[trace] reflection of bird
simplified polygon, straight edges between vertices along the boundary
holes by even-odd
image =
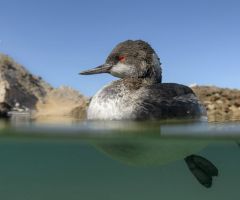
[[[103,73],[109,73],[114,76],[122,78],[104,87],[93,97],[88,110],[88,119],[100,119],[115,120],[128,119],[139,120],[152,119],[175,118],[198,118],[204,113],[201,105],[192,90],[187,86],[171,83],[161,83],[162,73],[161,64],[157,55],[149,44],[141,40],[131,41],[133,40],[128,40],[117,45],[110,54],[104,64],[96,68],[84,71],[79,74],[85,75]]]
[[[124,142],[118,141],[114,142],[114,141],[109,142],[105,141],[99,141],[94,143],[95,147],[106,154],[112,158],[128,165],[135,166],[145,166],[164,165],[177,160],[181,159],[185,157],[185,161],[189,169],[199,182],[204,186],[208,188],[212,186],[212,178],[218,175],[218,169],[208,160],[198,155],[189,155],[190,153],[201,150],[207,144],[202,141],[197,142],[189,141],[179,141],[159,140],[152,142],[147,141],[143,142],[136,142],[127,140],[129,141]]]

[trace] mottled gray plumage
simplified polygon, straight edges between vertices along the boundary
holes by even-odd
[[[92,99],[88,112],[88,119],[95,119],[118,120],[126,119],[139,120],[157,119],[176,118],[197,118],[202,116],[204,112],[202,105],[199,102],[192,90],[186,86],[173,83],[161,83],[162,76],[162,72],[160,60],[155,52],[149,44],[140,40],[134,41],[128,40],[117,45],[112,51],[106,60],[105,64],[91,70],[81,72],[81,74],[109,73],[120,78],[119,80],[115,81],[101,89]]]
[[[154,70],[155,63],[153,61],[153,57],[152,59],[153,54],[157,55],[152,47],[147,43],[141,40],[131,41],[133,40],[128,40],[120,43],[115,47],[107,58],[106,63],[113,65],[117,64],[120,61],[118,60],[119,56],[121,56],[125,57],[125,63],[126,63],[130,66],[134,66],[136,69],[136,74],[138,78],[154,78],[155,83],[156,82],[161,82],[162,79],[161,72],[158,74]],[[157,56],[158,61],[160,60]],[[159,65],[160,67],[160,63],[159,61]]]

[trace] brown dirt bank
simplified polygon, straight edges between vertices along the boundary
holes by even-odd
[[[235,89],[221,88],[214,86],[194,86],[192,88],[195,93],[206,108],[209,121],[220,121],[231,120],[240,119],[240,90]]]

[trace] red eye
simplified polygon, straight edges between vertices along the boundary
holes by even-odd
[[[120,62],[124,62],[125,61],[125,57],[123,56],[119,56],[118,59]]]

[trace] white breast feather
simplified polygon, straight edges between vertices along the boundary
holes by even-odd
[[[136,103],[134,103],[135,99],[134,97],[137,95],[131,94],[131,97],[128,96],[129,92],[127,93],[123,91],[119,91],[125,93],[122,97],[110,98],[105,99],[103,100],[100,95],[103,91],[109,85],[107,85],[97,92],[92,99],[89,106],[87,114],[87,118],[91,120],[98,120],[96,119],[107,120],[130,119],[134,118],[133,113],[133,111],[136,105]]]

